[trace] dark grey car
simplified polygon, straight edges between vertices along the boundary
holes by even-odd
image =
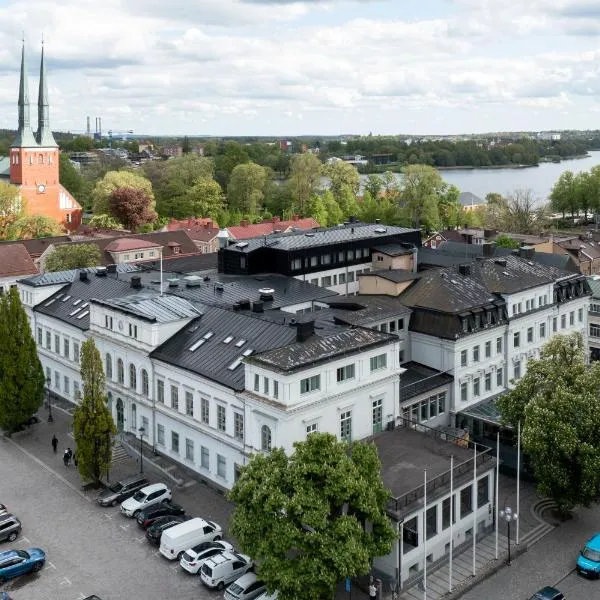
[[[102,506],[115,506],[118,504],[134,495],[137,491],[149,484],[149,482],[144,476],[136,475],[120,481],[111,486],[97,498],[97,502]]]
[[[9,513],[0,515],[0,541],[14,541],[18,536],[22,528],[21,523],[17,517]]]

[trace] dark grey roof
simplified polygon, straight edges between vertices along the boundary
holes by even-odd
[[[168,273],[177,273],[186,274],[211,270],[217,270],[218,254],[214,252],[194,255],[178,256],[163,260],[163,272]],[[136,263],[137,266],[144,270],[154,270],[156,271],[160,269],[160,260],[147,261]]]
[[[418,395],[432,391],[447,385],[453,381],[453,376],[448,373],[442,372],[419,363],[411,361],[402,365],[405,370],[400,377],[400,402],[403,402]]]
[[[417,260],[419,270],[421,270],[433,267],[447,267],[461,264],[473,260],[473,257],[467,256],[460,256],[444,253],[432,248],[422,247],[418,249]]]
[[[372,248],[373,251],[382,253],[388,256],[398,256],[412,254],[413,250],[412,246],[408,244],[385,244],[383,245],[377,245]]]
[[[596,299],[600,299],[600,279],[596,279],[593,277],[587,277],[587,282],[591,290],[592,294],[592,298]]]
[[[96,266],[88,268],[54,272],[48,272],[21,279],[19,283],[34,287],[41,287],[51,285],[56,285],[69,283],[74,281],[79,278],[79,273],[83,271],[87,272],[90,277],[94,277],[97,270]],[[135,265],[129,264],[120,264],[116,266],[117,273],[122,274],[129,273],[133,273],[138,270]]]
[[[279,371],[289,373],[309,365],[313,365],[328,360],[362,351],[367,348],[386,345],[396,340],[396,336],[365,328],[356,328],[325,337],[314,337],[304,342],[298,342],[279,348],[248,357],[247,362],[261,364]]]
[[[153,358],[196,373],[202,376],[238,391],[244,390],[244,366],[242,362],[245,352],[262,352],[290,343],[296,339],[296,329],[290,326],[273,323],[249,314],[238,313],[212,306],[199,307],[204,314],[191,322],[158,348],[151,354]],[[223,342],[230,337],[233,338],[227,343]]]
[[[408,307],[403,304],[395,297],[376,295],[368,296],[361,295],[347,298],[341,297],[327,301],[329,305],[333,310],[335,321],[351,325],[369,327],[388,319],[399,318],[405,318],[410,315],[411,311]],[[314,315],[319,315],[324,311],[319,311]]]
[[[403,269],[378,269],[380,270],[371,271],[360,274],[359,277],[365,277],[376,276],[397,283],[410,281],[419,277],[419,275]]]
[[[376,240],[381,237],[386,236],[409,233],[420,230],[386,225],[355,223],[337,227],[326,228],[310,231],[305,231],[276,235],[269,235],[266,240],[262,237],[243,240],[239,243],[231,245],[226,249],[241,252],[249,252],[263,246],[272,247],[283,250],[294,250],[313,247],[325,246],[338,243],[371,239]]]
[[[144,292],[134,295],[130,295],[113,299],[92,301],[120,311],[128,313],[152,322],[166,323],[199,316],[202,313],[188,301],[173,295],[167,294],[159,295],[155,292]]]

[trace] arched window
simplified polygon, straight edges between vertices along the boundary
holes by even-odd
[[[44,157],[42,153],[38,154],[38,164],[43,164],[44,160]]]
[[[123,384],[124,384],[124,365],[122,359],[119,358],[117,361],[117,373],[118,383]]]
[[[149,394],[149,383],[148,372],[144,369],[142,369],[142,394],[146,396],[150,395]]]
[[[112,358],[111,356],[108,352],[105,357],[105,366],[106,376],[108,379],[112,379],[113,375],[112,364]]]
[[[264,424],[261,429],[261,450],[266,451],[270,451],[272,443],[272,436],[271,431],[269,427]]]
[[[136,390],[137,386],[137,375],[136,368],[134,364],[130,363],[129,368],[129,386],[134,390]]]

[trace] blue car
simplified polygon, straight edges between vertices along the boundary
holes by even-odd
[[[589,539],[578,557],[576,567],[579,574],[596,578],[600,577],[600,533],[596,533],[593,537]]]
[[[44,551],[38,548],[31,548],[27,550],[11,550],[0,553],[0,585],[7,580],[34,571],[38,571],[44,567],[46,557]]]

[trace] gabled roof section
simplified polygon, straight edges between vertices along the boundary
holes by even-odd
[[[97,267],[90,267],[90,268],[53,272],[47,272],[31,277],[19,280],[19,283],[33,287],[42,287],[50,285],[57,285],[70,283],[76,280],[79,276],[80,272],[84,271],[91,277],[97,273]],[[134,265],[126,264],[120,264],[115,266],[117,275],[121,274],[134,272],[138,270]],[[0,246],[0,253],[3,251]]]
[[[335,334],[322,337],[313,337],[304,342],[297,342],[283,347],[247,357],[246,362],[255,364],[279,371],[283,373],[288,373],[329,360],[350,355],[369,349],[390,344],[397,340],[396,336],[365,328],[354,328]]]
[[[421,275],[403,269],[381,269],[379,270],[371,271],[360,274],[360,277],[379,277],[397,283],[409,281],[416,279]]]
[[[38,270],[33,261],[23,244],[16,244],[0,247],[0,278],[5,277],[14,277],[37,274]]]
[[[280,220],[276,218],[260,223],[227,227],[230,236],[237,240],[249,239],[251,238],[274,234],[276,232],[285,232],[291,229],[309,230],[320,226],[318,222],[313,218],[304,218],[288,220]]]
[[[395,297],[380,295],[371,295],[365,296],[360,295],[352,297],[341,297],[330,300],[328,304],[333,310],[333,317],[336,322],[353,326],[370,327],[383,321],[398,318],[405,318],[410,316],[411,311]],[[324,311],[319,311],[314,315],[319,319]]]
[[[375,246],[371,249],[375,252],[378,252],[392,257],[396,256],[409,255],[414,253],[414,249],[412,248],[410,244],[385,244]]]
[[[173,295],[167,294],[161,296],[154,293],[145,294],[140,293],[138,294],[104,300],[92,300],[92,303],[100,304],[104,306],[128,313],[134,316],[151,322],[166,323],[179,321],[188,318],[194,318],[202,315],[201,311],[186,300]]]
[[[31,257],[35,259],[42,255],[45,250],[52,245],[60,243],[68,242],[72,239],[66,235],[54,236],[15,241],[4,241],[0,242],[0,251],[1,253],[6,246],[17,244],[22,244],[27,250]]]
[[[105,250],[109,252],[116,252],[131,251],[140,249],[159,248],[162,246],[149,240],[126,237],[122,237],[114,240],[105,246]]]

